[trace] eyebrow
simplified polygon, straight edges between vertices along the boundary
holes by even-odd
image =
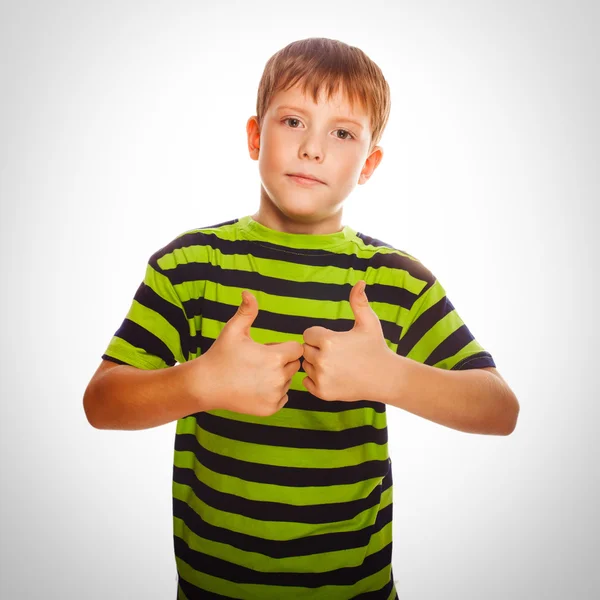
[[[359,127],[360,129],[364,129],[363,125],[356,121],[347,117],[343,116],[337,116],[332,118],[332,120],[352,123]],[[309,114],[306,111],[298,107],[283,105],[276,108],[277,111],[285,109],[291,110],[305,114]]]

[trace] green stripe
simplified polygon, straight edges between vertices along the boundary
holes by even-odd
[[[332,413],[288,408],[284,411],[280,411],[267,417],[262,417],[220,409],[210,411],[210,414],[241,422],[273,426],[292,427],[297,429],[323,431],[342,431],[353,428],[368,425],[383,431],[386,427],[386,414],[367,407],[336,413]]]
[[[313,573],[323,573],[343,568],[354,567],[359,567],[368,556],[380,550],[391,542],[392,534],[392,523],[388,523],[377,533],[371,536],[367,554],[365,554],[365,547],[354,548],[328,552],[320,552],[312,555],[277,558],[266,557],[262,553],[244,551],[225,543],[215,542],[198,536],[186,526],[181,519],[174,517],[174,534],[184,540],[191,550],[195,550],[226,561],[258,571],[264,571],[270,560],[277,565],[278,572]],[[273,522],[271,526],[272,530],[278,529],[283,530],[287,529],[287,523]],[[238,516],[227,513],[226,517],[228,521],[228,529],[230,529],[229,520]],[[357,527],[349,527],[346,531],[355,531]],[[340,531],[337,527],[331,530]]]
[[[381,481],[381,477],[371,478],[357,483],[323,486],[297,487],[245,481],[240,487],[240,479],[236,477],[218,473],[212,470],[195,460],[195,455],[190,451],[175,451],[174,456],[174,466],[181,468],[188,468],[192,470],[199,481],[222,493],[235,495],[249,500],[271,502],[287,504],[294,506],[309,506],[323,504],[343,503],[368,497]],[[192,492],[187,485],[175,482],[174,485],[178,491],[177,498],[185,502]],[[380,509],[385,508],[392,500],[393,486],[388,488],[381,494]],[[311,528],[303,523],[302,528]]]
[[[235,440],[208,432],[198,426],[196,432],[194,416],[189,416],[179,421],[192,421],[194,425],[177,427],[178,434],[191,429],[195,429],[189,433],[193,433],[201,446],[214,453],[233,458],[246,457],[252,457],[252,462],[260,464],[304,468],[311,466],[326,466],[332,468],[360,465],[366,461],[377,460],[384,461],[388,459],[387,445],[380,445],[370,442],[357,446],[340,450],[284,447],[280,446],[276,447],[248,442]]]
[[[162,358],[147,353],[142,349],[135,347],[125,340],[117,336],[113,336],[105,352],[108,355],[128,363],[138,368],[148,370],[164,368],[168,365]]]
[[[342,600],[383,587],[389,582],[390,574],[390,566],[388,565],[378,572],[351,586],[325,586],[318,588],[295,587],[289,586],[273,586],[244,583],[240,584],[206,574],[201,574],[196,571],[180,558],[176,559],[178,569],[184,579],[189,582],[210,592],[237,598],[253,597],[263,600],[281,600],[287,598],[298,600],[312,600],[324,598],[328,600]]]
[[[184,362],[182,357],[181,344],[179,333],[175,327],[159,313],[133,300],[127,318],[144,328],[151,333],[164,342],[176,359],[179,357],[179,362]]]
[[[184,593],[180,586],[178,584],[178,593],[177,600],[188,600],[187,596]]]

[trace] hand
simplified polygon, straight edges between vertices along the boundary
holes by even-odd
[[[371,398],[374,379],[381,370],[381,366],[390,350],[386,343],[380,321],[368,302],[366,295],[363,291],[367,284],[361,279],[351,290],[349,301],[355,317],[355,324],[352,330],[345,332],[335,332],[319,326],[310,327],[303,332],[304,352],[303,368],[307,375],[303,380],[304,387],[312,394],[324,400],[356,401]]]
[[[293,341],[269,344],[261,344],[254,341],[249,334],[251,326],[258,314],[258,302],[252,294],[245,289],[244,293],[249,302],[248,306],[241,305],[233,316],[226,324],[206,354],[200,356],[208,366],[206,370],[211,381],[195,382],[196,389],[201,389],[207,399],[206,403],[209,407],[204,410],[224,409],[240,413],[261,416],[269,416],[279,411],[288,402],[288,391],[294,374],[299,370],[303,347],[299,342]]]

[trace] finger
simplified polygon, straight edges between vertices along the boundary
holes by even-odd
[[[310,362],[315,363],[316,361],[317,354],[319,350],[311,345],[305,344],[304,346],[304,350],[303,354],[305,362],[307,360]]]
[[[338,333],[321,326],[312,326],[303,331],[303,342],[311,345],[317,347],[322,347],[325,342],[334,334]]]
[[[314,392],[310,391],[313,390],[313,383],[309,376],[303,377],[302,384],[307,391],[312,394]]]
[[[284,364],[295,361],[303,355],[304,348],[300,343],[292,341],[286,342],[279,342],[267,343],[264,345],[271,346],[276,345],[280,347],[276,349],[281,353],[282,360]]]
[[[287,393],[281,398],[277,406],[277,410],[279,410],[287,403],[289,399]]]
[[[308,376],[311,376],[314,372],[314,368],[312,364],[306,359],[305,359],[303,363],[303,369]]]
[[[304,342],[304,346],[307,347],[307,346],[315,349],[319,349],[319,346],[314,345],[309,343],[305,341]]]
[[[301,361],[297,360],[296,361],[290,362],[285,365],[283,369],[284,373],[284,374],[288,379],[290,378],[299,370],[300,366],[300,362]]]

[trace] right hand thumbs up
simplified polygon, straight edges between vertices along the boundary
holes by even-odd
[[[255,297],[249,291],[242,291],[242,302],[233,316],[226,324],[221,332],[220,337],[224,334],[229,335],[229,330],[233,330],[235,335],[242,334],[250,339],[250,329],[258,314],[258,303]]]
[[[293,341],[270,344],[261,344],[254,342],[250,336],[250,329],[258,314],[258,300],[245,289],[241,295],[247,299],[247,304],[241,303],[236,312],[223,328],[218,337],[204,356],[204,361],[208,366],[206,372],[210,375],[209,391],[204,393],[208,399],[207,404],[213,409],[224,409],[245,414],[260,416],[269,416],[279,411],[288,401],[287,393],[293,376],[300,367],[300,358],[303,354],[303,345]]]

